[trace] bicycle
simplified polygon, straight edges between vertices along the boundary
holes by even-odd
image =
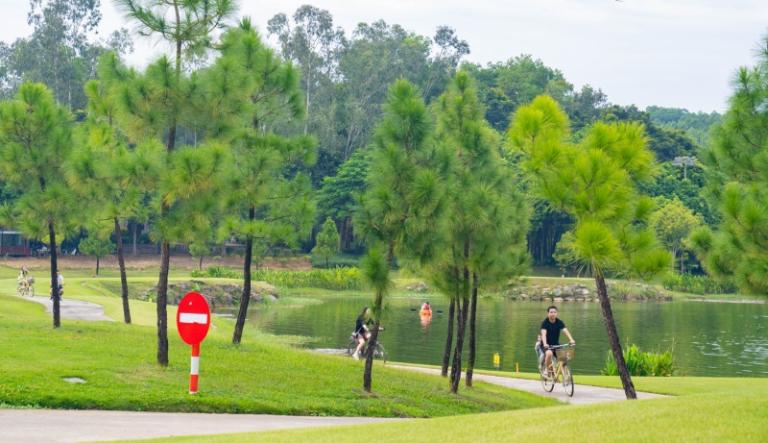
[[[385,349],[382,343],[377,340],[376,347],[374,351],[374,358],[381,359],[385,364],[387,360],[387,354]],[[354,331],[350,336],[346,351],[347,355],[352,356],[354,352],[358,345],[357,337]],[[366,354],[370,341],[367,339],[361,351],[362,355],[366,355]]]
[[[552,365],[554,365],[554,370],[541,371],[541,380],[543,388],[546,392],[552,392],[556,383],[560,380],[567,395],[572,397],[574,393],[574,388],[573,377],[568,362],[573,359],[575,344],[562,345],[552,346],[549,348],[555,352],[553,356]]]
[[[34,296],[34,277],[28,277],[19,280],[18,282],[16,291],[17,295],[24,297],[25,296]]]

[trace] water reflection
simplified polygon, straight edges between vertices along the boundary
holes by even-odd
[[[768,370],[768,305],[726,304],[687,302],[664,303],[614,303],[614,315],[623,343],[635,343],[644,350],[657,351],[673,348],[680,374],[724,376],[729,375],[767,376]],[[493,369],[493,356],[498,352],[502,369],[512,370],[518,363],[521,371],[534,372],[536,363],[533,347],[539,325],[544,318],[548,302],[516,302],[494,298],[481,298],[477,319],[478,328],[477,367]],[[385,330],[380,336],[392,360],[439,365],[442,359],[447,327],[448,300],[442,298],[431,298],[433,316],[420,316],[421,299],[390,298],[385,306],[384,317]],[[287,308],[278,303],[252,310],[250,322],[271,333],[309,336],[314,338],[310,346],[340,348],[345,345],[357,314],[369,299],[358,297],[325,298],[323,303]],[[564,321],[580,346],[573,364],[576,373],[598,373],[603,366],[609,348],[598,303],[562,303],[559,317]]]

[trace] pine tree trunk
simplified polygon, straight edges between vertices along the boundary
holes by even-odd
[[[203,256],[201,255],[199,259],[199,270],[202,271],[203,263]]]
[[[133,237],[132,242],[133,240],[132,249],[132,254],[134,257],[138,255],[137,243],[138,235],[138,223],[134,223],[133,226]]]
[[[611,347],[617,366],[618,370],[627,399],[637,399],[636,392],[626,365],[611,308],[610,301],[608,297],[606,284],[602,272],[596,271],[594,275],[603,316],[604,323],[608,336]]]
[[[55,231],[53,221],[49,220],[48,225],[50,242],[49,247],[50,247],[51,279],[51,296],[53,303],[53,328],[60,328],[60,293],[58,283],[57,252],[57,247],[55,237]]]
[[[458,324],[456,340],[456,345],[453,357],[453,365],[451,373],[451,392],[455,394],[458,392],[461,377],[462,355],[468,314],[469,302],[469,297],[464,297],[461,303],[461,307],[457,316]]]
[[[469,358],[466,373],[466,386],[471,387],[472,385],[473,370],[476,359],[476,315],[478,299],[478,278],[476,273],[472,273],[472,289],[470,313],[469,326]]]
[[[96,258],[96,276],[100,275],[99,274],[100,266],[100,256],[97,255]]]
[[[125,324],[131,324],[131,318],[128,297],[128,287],[127,280],[124,257],[124,251],[122,237],[122,233],[118,219],[114,217],[116,244],[116,249],[121,281],[121,291],[124,319]]]
[[[372,387],[372,370],[374,355],[377,343],[380,324],[379,314],[375,314],[378,316],[374,322],[373,328],[366,353],[366,357],[363,381],[364,383],[364,390],[370,394]],[[380,312],[381,302],[382,297],[380,293],[377,293],[376,302],[374,306],[374,312]],[[380,310],[377,311],[377,306]]]
[[[372,388],[372,372],[374,355],[378,340],[378,336],[381,323],[381,318],[384,292],[377,291],[374,303],[373,311],[375,316],[375,319],[367,350],[363,380],[363,386],[365,391],[370,393]],[[394,242],[390,241],[388,245],[387,256],[387,263],[390,270],[394,261]]]
[[[450,357],[452,348],[455,311],[456,305],[456,301],[455,296],[452,296],[449,307],[448,320],[448,325],[446,341],[444,352],[443,360],[441,370],[441,376],[446,377],[448,372],[448,368],[450,361]]]
[[[453,366],[451,374],[451,392],[457,394],[461,377],[462,361],[462,355],[468,314],[470,295],[470,272],[468,266],[470,255],[470,244],[468,240],[465,240],[463,250],[463,272],[461,286],[461,307],[457,316],[459,321],[456,343],[456,348],[454,354]]]
[[[234,345],[241,342],[244,325],[247,315],[247,311],[250,300],[251,288],[251,269],[253,249],[253,240],[252,236],[247,236],[246,242],[243,273],[244,277],[243,283],[243,291],[241,295],[241,300],[232,341]],[[249,210],[249,222],[255,220],[255,208],[251,207]]]
[[[162,366],[167,366],[169,361],[168,356],[167,319],[167,299],[168,279],[170,259],[170,246],[168,241],[163,241],[161,245],[161,261],[156,303],[157,319],[157,335],[158,339],[157,362]]]
[[[170,264],[170,246],[167,239],[163,239],[160,247],[161,263],[158,286],[157,297],[157,332],[158,338],[157,361],[162,366],[168,366],[168,355],[167,318],[167,299],[168,279]],[[177,129],[177,117],[175,114],[171,116],[166,145],[166,153],[169,154],[173,152],[175,145]],[[176,75],[177,81],[180,77],[181,71],[181,40],[176,40]],[[160,213],[160,219],[167,217],[170,208],[166,203],[162,203]],[[178,4],[174,4],[176,15],[176,20],[177,26],[180,22]]]

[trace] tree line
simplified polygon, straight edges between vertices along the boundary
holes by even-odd
[[[693,157],[706,140],[708,128],[719,120],[719,114],[691,113],[685,110],[650,107],[644,112],[633,106],[612,105],[602,91],[587,84],[577,90],[561,72],[526,54],[483,66],[463,61],[471,47],[449,26],[439,26],[433,36],[423,36],[383,21],[359,24],[350,34],[335,25],[331,12],[306,4],[290,14],[278,14],[270,19],[264,35],[277,45],[276,54],[292,62],[297,69],[304,118],[275,123],[277,131],[311,134],[316,138],[316,160],[310,165],[295,167],[307,175],[321,202],[313,226],[313,234],[329,216],[335,221],[341,234],[341,251],[358,255],[366,248],[355,232],[348,203],[361,193],[367,147],[371,145],[389,85],[400,77],[415,84],[426,103],[432,103],[446,88],[453,73],[460,67],[474,77],[486,120],[500,134],[507,129],[510,114],[542,93],[554,98],[569,116],[575,134],[596,121],[636,121],[645,124],[650,146],[665,171],[665,186],[652,186],[651,192],[668,200],[678,199],[711,227],[716,221],[703,196],[701,163],[695,162],[683,168],[672,165],[675,157]],[[58,103],[64,104],[80,120],[88,108],[83,83],[96,77],[98,56],[111,49],[121,56],[132,49],[131,37],[124,28],[101,40],[92,36],[100,19],[99,0],[34,0],[29,15],[33,35],[0,46],[0,93],[8,99],[24,80],[41,81],[51,88]],[[536,266],[558,266],[556,243],[575,221],[540,199],[532,203],[534,213],[528,234],[529,251]],[[186,56],[180,60],[184,69],[206,65],[214,55],[204,42],[183,47]],[[152,240],[139,234],[152,223],[147,217],[136,217],[129,222],[133,243]],[[192,248],[201,258],[211,243],[203,238]],[[314,238],[299,241],[302,251],[312,250]],[[697,263],[687,249],[688,270],[696,270]],[[83,234],[75,233],[68,242],[69,248],[76,246]],[[164,20],[151,25],[161,34],[170,30],[157,26],[168,25]],[[101,252],[105,247],[93,249],[93,241],[86,242],[86,251]],[[179,128],[191,141],[197,134],[186,128]],[[62,60],[52,64],[46,60]]]

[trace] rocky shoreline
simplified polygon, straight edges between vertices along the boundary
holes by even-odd
[[[582,284],[544,285],[531,284],[533,285],[522,285],[514,287],[505,291],[503,296],[516,300],[550,301],[555,302],[594,302],[599,301],[596,291],[592,288]],[[631,301],[671,301],[673,296],[664,290],[642,283],[623,282],[619,283],[607,283],[608,295],[612,300]]]
[[[177,283],[169,283],[167,296],[169,305],[177,305],[183,296],[190,291],[197,291],[204,295],[212,310],[216,310],[217,307],[222,307],[235,306],[239,305],[243,289],[241,285],[226,283],[211,284],[200,280],[190,280],[192,281]],[[262,302],[266,300],[276,300],[279,296],[277,289],[273,286],[265,282],[255,281],[251,285],[251,301],[258,302]],[[154,300],[157,292],[157,285],[143,292],[138,299],[147,300]]]

